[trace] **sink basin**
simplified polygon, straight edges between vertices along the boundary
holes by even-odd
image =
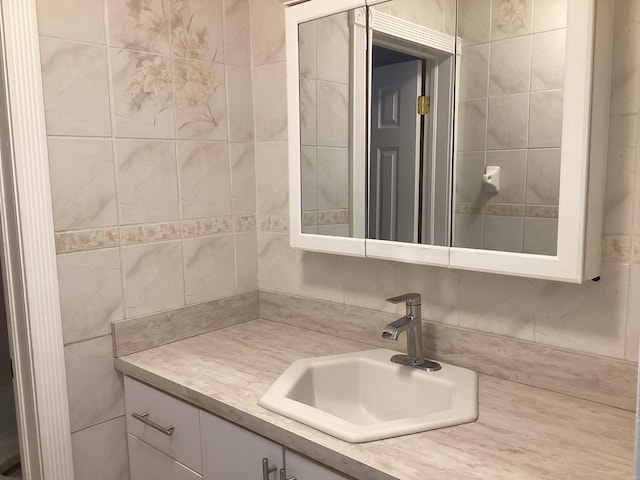
[[[382,439],[475,421],[478,415],[477,376],[474,371],[446,364],[439,371],[428,372],[390,362],[390,357],[399,352],[384,349],[304,359],[293,362],[259,400],[259,405],[348,442],[357,443]]]

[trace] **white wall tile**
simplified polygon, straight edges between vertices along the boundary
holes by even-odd
[[[458,134],[457,138],[459,151],[485,150],[486,146],[487,112],[487,98],[471,100],[463,101],[459,102],[459,113],[457,122]]]
[[[317,79],[345,84],[349,83],[350,50],[349,37],[348,12],[341,12],[315,21],[316,25],[316,36],[322,41],[316,42]]]
[[[349,153],[347,148],[335,148],[317,147],[317,154],[318,201],[318,209],[322,210],[339,209],[344,209],[349,207]]]
[[[270,142],[268,143],[257,143],[256,148],[257,203],[256,206],[258,213],[271,213],[288,214],[288,163],[287,146],[286,142]]]
[[[510,252],[522,252],[524,239],[524,217],[497,216],[493,215],[485,215],[483,227],[483,248],[490,250],[496,250]]]
[[[524,253],[556,256],[557,252],[557,242],[558,220],[553,218],[525,218],[524,229]]]
[[[290,248],[289,243],[289,234],[283,233],[264,231],[258,231],[258,252],[259,286],[260,290],[292,294],[296,295],[299,293],[300,271],[300,263],[301,251]],[[282,267],[286,264],[286,268]]]
[[[502,149],[525,148],[527,145],[527,137],[529,122],[529,94],[519,94],[500,97],[490,98],[489,103],[487,134],[487,149]]]
[[[482,248],[483,242],[483,216],[481,213],[477,214],[469,214],[455,213],[454,222],[453,246],[465,248]]]
[[[129,318],[185,306],[182,246],[181,242],[168,242],[164,243],[126,247],[122,248],[125,300],[125,310],[126,318]]]
[[[462,39],[463,45],[470,45],[488,42],[491,40],[491,0],[459,0],[458,5],[458,31]]]
[[[495,96],[508,95],[522,93],[528,93],[530,89],[531,69],[531,55],[532,41],[530,36],[520,37],[493,42],[491,45],[491,50],[489,92],[490,96]]]
[[[72,442],[75,480],[129,480],[129,474],[126,429],[124,417],[119,417],[107,422],[96,425],[72,434]]]
[[[485,172],[485,152],[461,152],[457,154],[456,163],[456,190],[455,194],[457,202],[471,202],[476,203],[484,200],[482,177]]]
[[[107,68],[106,47],[42,36],[40,42],[46,127],[48,135],[111,136],[111,130]]]
[[[556,89],[560,89],[564,88],[564,66],[566,47],[566,30],[563,29],[545,33],[533,35],[532,64],[532,69],[531,90],[536,91]]]
[[[640,92],[638,86],[640,82],[640,3],[636,0],[616,0],[614,8],[613,51],[611,85],[611,97],[610,114],[637,113],[640,105]]]
[[[223,0],[184,0],[170,3],[171,21],[170,19],[172,51],[173,55],[209,61],[224,62],[223,23]]]
[[[175,143],[166,141],[130,140],[115,140],[115,155],[117,170],[118,198],[121,224],[144,223],[177,220],[179,216],[178,193],[175,150]]]
[[[534,320],[535,298],[532,294],[532,290],[535,286],[535,281],[527,279],[506,276],[492,275],[473,272],[460,271],[460,279],[458,313],[458,322],[461,327],[527,340],[534,340]]]
[[[624,358],[626,321],[626,304],[628,292],[629,265],[604,263],[602,268],[600,282],[587,282],[581,285],[547,282],[537,294],[535,311],[536,341],[543,344],[617,358]]]
[[[285,63],[280,63],[253,68],[253,88],[255,123],[255,136],[257,141],[286,140],[287,135],[286,97],[285,74]]]
[[[123,386],[121,377],[115,370],[113,364],[112,341],[111,334],[102,337],[66,346],[65,351],[65,358],[70,415],[71,431],[75,432],[96,424],[124,415],[124,403]]]
[[[488,94],[489,70],[490,43],[486,43],[477,45],[463,46],[461,58],[460,88],[459,88],[461,100],[486,97]]]
[[[258,289],[258,256],[257,233],[254,231],[243,233],[236,233],[235,238],[236,270],[237,293],[240,294],[254,291]]]
[[[300,144],[309,146],[317,144],[317,81],[312,79],[300,78]]]
[[[300,270],[300,295],[307,297],[330,301],[338,303],[344,303],[343,277],[344,273],[344,256],[325,254],[305,251],[301,253]]]
[[[345,257],[343,281],[344,285],[344,300],[346,304],[384,311],[391,313],[396,312],[396,306],[384,300],[387,298],[401,294],[396,286],[396,263],[373,259],[368,259],[353,257]]]
[[[245,143],[231,143],[229,146],[231,178],[232,211],[233,215],[252,214],[256,213],[256,183],[255,160],[255,152],[253,144]]]
[[[317,81],[317,97],[316,101],[317,121],[317,143],[319,146],[342,147],[347,147],[349,143],[349,90],[347,85],[339,83],[321,81]]]
[[[551,91],[531,93],[529,129],[529,148],[560,147],[562,143],[563,100],[563,94],[562,90],[555,90]]]
[[[251,65],[250,15],[249,0],[223,0],[224,6],[224,32],[225,54],[225,63],[232,65],[236,65],[247,66]]]
[[[228,297],[235,294],[235,250],[233,234],[220,236],[189,239],[184,239],[185,291],[187,305],[195,304]]]
[[[48,137],[48,145],[54,221],[56,230],[81,229],[117,225],[116,193],[112,144],[110,139],[91,139]]]
[[[57,256],[57,261],[64,344],[80,341],[110,333],[110,322],[123,319],[122,287],[119,249],[105,249],[93,251],[75,253]]]
[[[103,0],[37,0],[37,8],[38,28],[40,35],[45,35],[103,44],[105,43],[105,28]]]
[[[271,63],[281,62],[285,60],[284,10],[282,3],[278,0],[249,0],[250,10],[251,32],[252,60],[253,65],[263,65]]]
[[[253,106],[252,85],[251,69],[248,67],[227,65],[227,84],[229,111],[228,109],[229,139],[232,142],[250,142],[254,140]]]
[[[558,29],[566,27],[567,5],[567,0],[534,0],[534,10],[533,31],[538,32]]]
[[[561,155],[560,149],[532,149],[527,151],[527,170],[526,203],[530,204],[557,205],[559,201],[559,186]]]
[[[177,141],[177,147],[178,167],[180,183],[180,198],[182,218],[198,218],[231,215],[231,204],[229,150],[228,144],[221,142],[211,142]]]

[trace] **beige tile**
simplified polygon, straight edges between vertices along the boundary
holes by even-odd
[[[524,253],[556,256],[557,250],[558,220],[550,218],[525,218],[524,231]]]
[[[256,291],[258,288],[258,256],[257,231],[251,231],[244,233],[238,233],[235,235],[236,271],[236,276],[237,290],[238,294]]]
[[[316,109],[317,113],[317,145],[329,147],[348,147],[349,143],[349,92],[348,85],[338,83],[322,81],[317,81],[317,88]]]
[[[563,101],[563,90],[551,90],[544,92],[531,93],[530,113],[528,139],[528,144],[529,148],[543,148],[562,147]]]
[[[190,305],[232,296],[236,293],[235,248],[233,235],[226,235],[212,237],[189,239],[184,240],[184,267],[186,304]]]
[[[317,49],[316,34],[316,21],[313,20],[299,24],[298,41],[299,66],[300,76],[309,79],[317,79],[317,60],[316,53]]]
[[[564,88],[564,65],[566,49],[566,29],[533,35],[532,65],[531,70],[532,75],[531,84],[531,90],[536,91],[556,89],[560,89]]]
[[[79,341],[108,334],[110,330],[110,322],[122,319],[124,315],[123,311],[122,286],[119,250],[111,248],[102,250],[62,255],[57,255],[57,262],[60,293],[60,303],[64,340],[65,344]]]
[[[250,15],[249,0],[223,0],[224,8],[224,30],[225,60],[226,64],[247,66],[251,65]]]
[[[104,44],[105,40],[104,15],[103,0],[37,0],[38,33],[44,35]]]
[[[345,257],[343,281],[344,287],[344,304],[383,311],[391,313],[396,311],[396,306],[384,300],[402,293],[396,286],[396,275],[397,267],[395,263],[381,260],[352,257]]]
[[[285,63],[276,64],[254,67],[253,72],[253,89],[255,124],[255,136],[257,141],[285,140],[287,135],[286,95],[285,80]],[[267,0],[271,2],[276,0]]]
[[[456,11],[457,2],[454,0],[423,0],[418,2],[418,18],[417,23],[431,29],[452,35],[455,33]]]
[[[532,149],[527,151],[527,173],[526,200],[527,204],[557,205],[559,201],[559,188],[561,153],[560,149]]]
[[[339,209],[345,209],[349,207],[349,167],[349,153],[347,148],[333,148],[317,147],[317,171],[318,193],[318,209],[324,210]]]
[[[233,142],[253,142],[254,136],[252,83],[251,69],[248,67],[227,65],[226,69],[227,75],[227,89],[229,109],[228,115],[229,131],[229,140]]]
[[[129,469],[127,447],[126,427],[124,417],[119,417],[72,434],[72,442],[75,479],[80,480],[88,479],[97,480],[129,480]]]
[[[106,47],[42,36],[40,40],[40,48],[45,115],[47,134],[52,135],[111,136],[111,130],[106,51]]]
[[[125,301],[125,317],[130,318],[180,307],[185,305],[182,247],[181,241],[126,247],[122,247],[122,255]]]
[[[611,86],[611,99],[610,112],[614,114],[633,113],[637,112],[640,104],[640,93],[638,87],[640,80],[640,6],[636,0],[619,0],[615,2],[613,37],[613,55]]]
[[[486,97],[488,95],[489,65],[490,43],[476,45],[464,46],[460,60],[460,99],[463,100]]]
[[[461,152],[457,154],[456,163],[456,192],[455,194],[457,202],[466,202],[479,203],[484,199],[482,177],[485,171],[485,152]]]
[[[317,142],[317,81],[313,79],[301,78],[300,81],[300,142],[302,146],[315,146]]]
[[[458,31],[464,45],[471,45],[481,43],[489,42],[491,38],[491,0],[459,0],[458,9]]]
[[[301,184],[302,206],[303,211],[310,211],[318,209],[318,183],[317,160],[317,148],[314,146],[303,146],[301,149]]]
[[[124,50],[112,48],[110,52],[111,72],[111,86],[113,94],[114,121],[115,135],[119,137],[170,138],[175,138],[174,113],[174,102],[172,80],[172,65],[169,57],[128,50]]]
[[[346,84],[349,84],[350,57],[348,12],[340,12],[315,21],[317,38],[322,40],[316,43],[316,56],[317,66],[316,74],[318,79]]]
[[[523,148],[527,146],[527,135],[529,127],[529,94],[520,94],[501,97],[490,98],[488,109],[487,149],[504,149]]]
[[[289,245],[289,235],[284,233],[265,231],[258,231],[258,252],[259,290],[272,291],[293,294],[299,294],[300,264],[301,251],[292,249]],[[282,267],[286,265],[286,269]]]
[[[284,8],[280,0],[249,0],[251,29],[252,61],[254,66],[280,62],[284,61],[285,56]]]
[[[180,183],[180,198],[182,217],[186,219],[231,215],[230,169],[227,143],[215,142],[177,141],[178,168]]]
[[[124,47],[129,49],[166,54],[170,54],[170,0],[151,0],[144,2],[133,2],[126,0],[105,0],[108,13],[108,20],[109,42],[111,46]]]
[[[534,0],[534,10],[533,31],[538,32],[558,29],[566,27],[567,7],[567,0]]]
[[[538,291],[534,313],[535,317],[536,341],[542,344],[616,358],[624,358],[625,352],[626,317],[629,265],[604,263],[601,270],[601,280],[597,282],[587,282],[581,285],[574,285],[548,282]]]
[[[485,215],[483,227],[483,248],[490,250],[494,250],[510,252],[522,252],[524,239],[524,217]]]
[[[454,219],[454,225],[453,246],[465,248],[482,248],[483,242],[483,215],[480,213],[456,213]]]
[[[256,211],[256,175],[255,156],[254,145],[246,143],[229,143],[231,178],[232,211],[234,215],[239,215],[254,214]]]
[[[530,36],[511,38],[491,43],[490,77],[489,84],[489,92],[490,96],[495,96],[508,95],[522,93],[528,93],[530,89],[531,69],[531,55],[532,41]]]
[[[418,0],[391,0],[391,1],[378,4],[373,6],[373,10],[397,17],[404,20],[414,23],[418,23]]]
[[[457,145],[458,151],[465,151],[484,150],[486,146],[487,112],[487,98],[482,98],[473,100],[461,101],[459,105],[459,113],[457,121],[458,134],[457,141]]]
[[[340,303],[344,303],[343,281],[344,267],[344,256],[304,251],[301,256],[300,271],[300,293],[302,296]]]
[[[458,315],[459,325],[465,328],[526,340],[534,340],[534,322],[535,298],[532,292],[536,285],[535,280],[523,279],[514,277],[462,271],[460,277]]]
[[[110,139],[87,139],[48,137],[48,147],[54,221],[56,230],[84,229],[90,228],[117,225],[116,195],[112,144]]]
[[[180,139],[213,140],[224,140],[228,139],[227,124],[227,112],[225,82],[225,68],[223,64],[180,58],[173,58],[173,83],[175,102],[175,136]]]
[[[65,358],[71,427],[71,431],[75,432],[99,423],[113,419],[124,414],[124,404],[122,380],[113,367],[112,340],[111,334],[65,347]]]
[[[172,2],[170,6],[171,10],[171,17],[170,21],[172,49],[172,55],[208,61],[224,62],[223,27],[223,0],[185,0],[178,2]]]
[[[634,181],[637,159],[638,131],[639,125],[637,115],[610,115],[608,152],[605,193],[605,210],[603,228],[604,233],[612,234],[629,233],[633,230],[633,221]]]
[[[115,140],[115,155],[117,170],[118,198],[121,224],[158,222],[175,220],[179,219],[178,193],[175,150],[175,143],[166,141],[132,140]]]
[[[288,169],[287,144],[284,142],[273,142],[271,143],[257,143],[256,148],[257,209],[258,213],[279,213],[283,214],[288,213]]]

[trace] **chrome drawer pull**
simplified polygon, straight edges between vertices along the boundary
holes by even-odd
[[[269,478],[270,474],[276,472],[277,470],[277,466],[273,465],[269,468],[269,463],[267,458],[263,458],[262,461],[262,472],[263,480],[269,480]]]
[[[131,415],[132,417],[149,426],[168,436],[172,436],[175,426],[164,427],[156,423],[149,419],[149,413],[147,412],[140,414],[133,412]]]

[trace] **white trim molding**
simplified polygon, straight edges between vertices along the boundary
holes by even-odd
[[[2,202],[0,214],[2,218],[2,261],[10,334],[10,343],[14,365],[20,439],[24,474],[27,479],[73,480],[73,466],[60,307],[54,240],[44,108],[35,0],[8,0],[1,3],[4,80],[3,96],[8,100],[8,123],[2,133]]]

